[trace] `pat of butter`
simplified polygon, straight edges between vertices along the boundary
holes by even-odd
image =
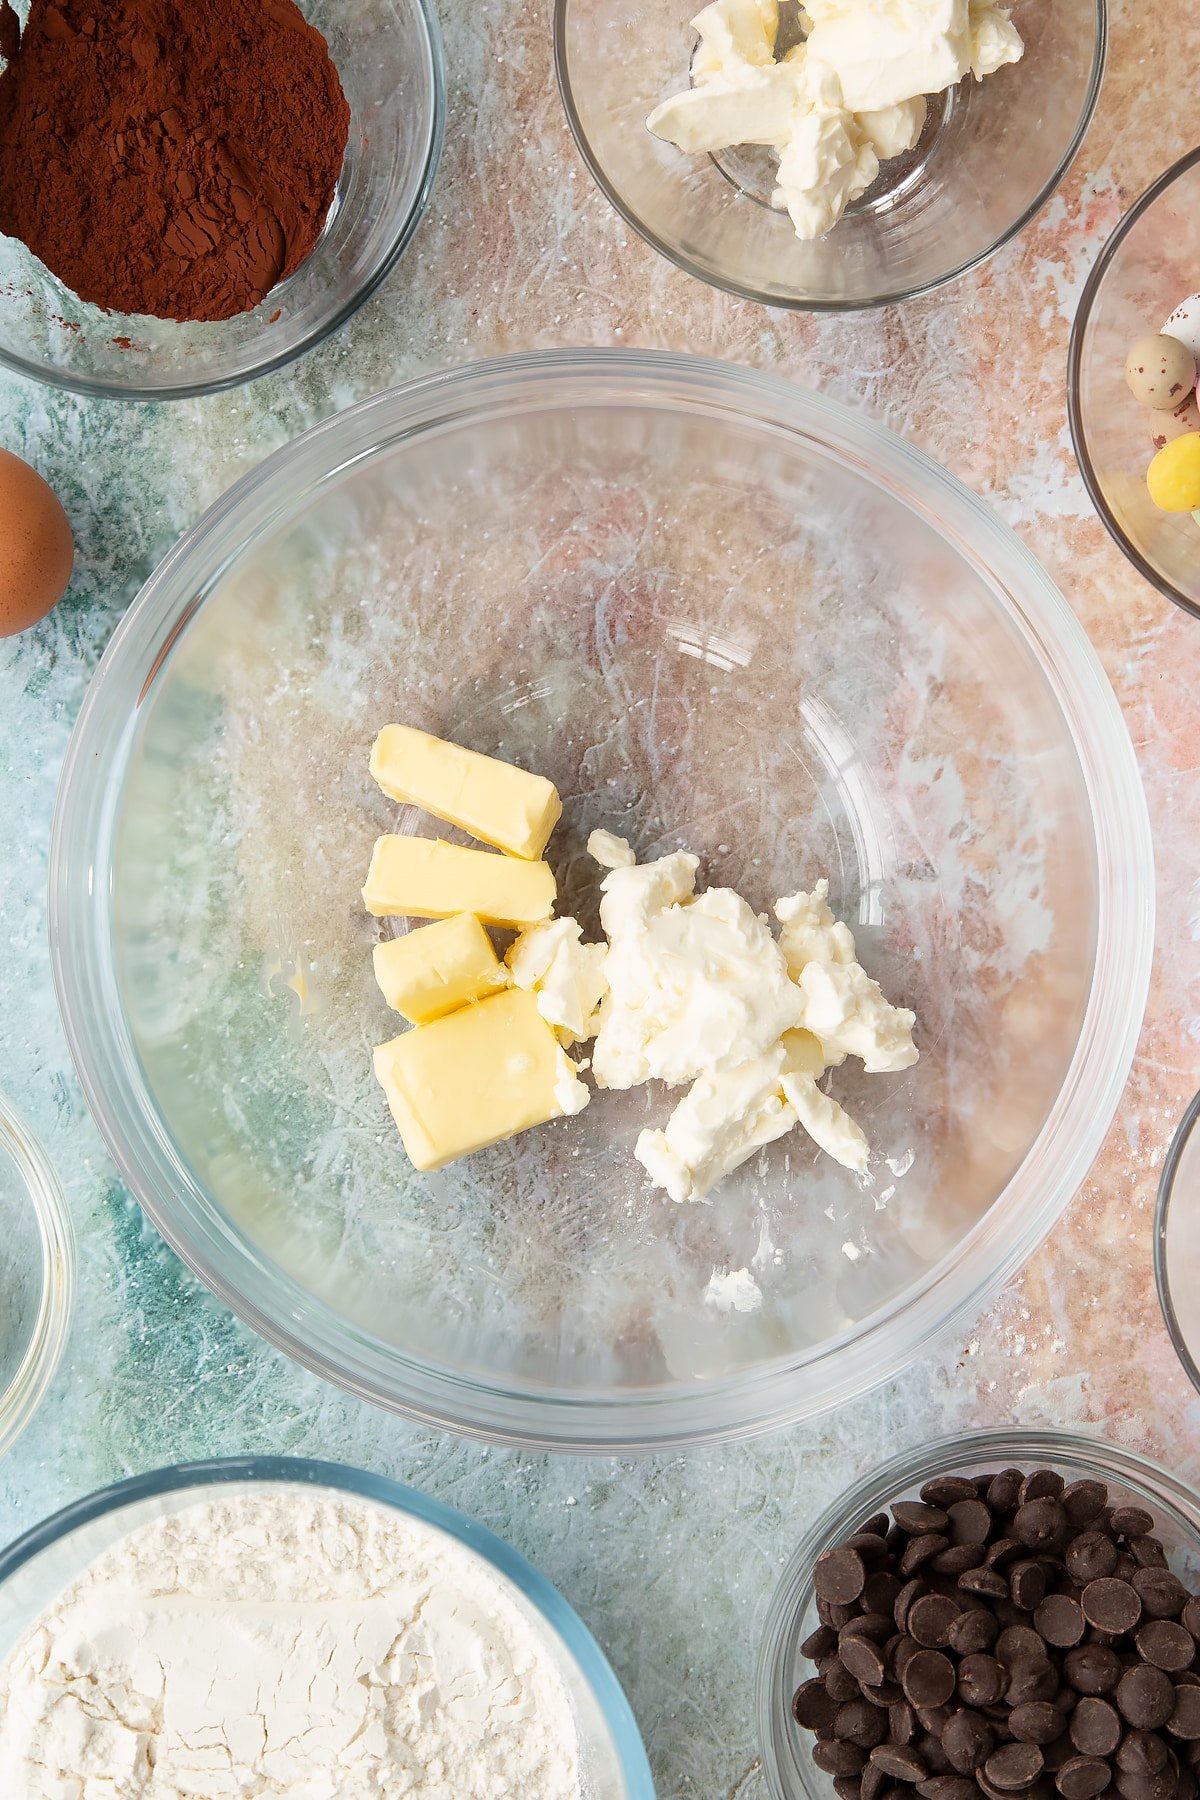
[[[548,864],[517,859],[426,838],[386,835],[376,841],[363,895],[364,906],[375,916],[415,916],[440,920],[461,912],[473,913],[484,923],[520,929],[551,917],[556,894],[555,878]]]
[[[562,812],[560,798],[550,780],[404,725],[389,725],[380,732],[371,751],[370,773],[391,799],[416,806],[517,858],[539,859]]]
[[[505,987],[505,975],[485,930],[474,914],[461,913],[413,930],[405,936],[377,945],[373,952],[375,975],[387,1004],[415,1025],[430,1022]]]
[[[418,1170],[431,1171],[489,1145],[587,1105],[588,1093],[537,1007],[535,995],[519,990],[508,990],[395,1038],[374,1051],[374,1067],[411,1161]]]

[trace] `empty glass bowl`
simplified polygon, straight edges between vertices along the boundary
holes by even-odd
[[[58,1366],[70,1321],[74,1288],[74,1239],[58,1180],[32,1130],[0,1095],[0,1456],[10,1448],[36,1411]]]
[[[1200,1390],[1200,1136],[1195,1129],[1200,1113],[1200,1093],[1189,1104],[1172,1141],[1160,1178],[1154,1246],[1156,1281],[1165,1320],[1177,1353],[1194,1385]]]
[[[52,944],[65,1025],[96,1117],[143,1206],[207,1284],[275,1342],[347,1387],[426,1419],[490,1437],[578,1448],[648,1447],[763,1429],[822,1409],[892,1374],[946,1328],[966,1323],[1048,1230],[1086,1173],[1121,1093],[1144,1003],[1154,922],[1149,833],[1133,752],[1110,686],[1071,610],[1014,535],[945,472],[863,417],[779,379],[679,355],[568,351],[469,366],[363,402],[281,451],[237,485],[168,556],[121,623],[84,701],[60,791],[52,854]],[[588,1109],[424,1177],[408,1165],[371,1070],[371,1047],[396,1033],[371,972],[378,931],[359,895],[378,832],[438,828],[386,802],[367,772],[370,742],[388,720],[409,722],[548,775],[561,790],[565,816],[550,845],[562,907],[594,929],[599,873],[584,851],[593,827],[622,832],[644,860],[685,845],[759,911],[823,876],[886,993],[916,1009],[921,1062],[895,1078],[839,1070],[836,1089],[875,1147],[867,1186],[793,1134],[742,1167],[707,1204],[675,1206],[648,1188],[633,1143],[675,1103],[661,1087],[596,1095]],[[750,1270],[762,1297],[755,1311],[719,1313],[705,1296],[716,1268]]]
[[[326,36],[352,115],[343,171],[323,234],[305,262],[253,310],[230,320],[210,323],[178,322],[106,312],[80,301],[17,240],[0,236],[0,361],[24,375],[81,392],[119,399],[163,399],[193,395],[238,385],[291,362],[338,329],[387,276],[410,241],[431,192],[444,129],[444,88],[440,34],[431,0],[300,0],[305,16]]]
[[[1191,515],[1161,512],[1151,501],[1144,477],[1155,450],[1150,438],[1157,417],[1135,401],[1123,375],[1127,354],[1138,337],[1159,332],[1172,310],[1200,289],[1200,150],[1194,150],[1162,175],[1125,214],[1094,265],[1080,301],[1071,337],[1068,388],[1070,425],[1075,451],[1087,489],[1107,529],[1140,573],[1163,594],[1195,617],[1200,617],[1200,525]]]
[[[931,103],[927,130],[914,152],[885,165],[876,183],[824,239],[800,242],[787,214],[771,210],[775,166],[768,151],[729,151],[715,157],[687,155],[648,132],[645,119],[657,104],[686,85],[696,37],[687,0],[555,0],[555,44],[559,84],[569,121],[587,165],[611,203],[648,242],[690,274],[740,296],[775,306],[832,311],[883,305],[925,293],[979,265],[1026,225],[1059,185],[1086,131],[1100,90],[1107,34],[1106,0],[1015,0],[1011,12],[1027,46],[1022,60],[978,83],[972,78]]]
[[[773,1595],[764,1624],[756,1688],[758,1731],[771,1800],[836,1800],[831,1779],[811,1762],[812,1734],[795,1724],[790,1705],[797,1686],[814,1674],[813,1665],[800,1654],[800,1646],[818,1624],[811,1572],[821,1553],[845,1541],[860,1523],[902,1498],[915,1498],[923,1484],[938,1474],[959,1473],[971,1476],[1012,1466],[1028,1471],[1045,1466],[1055,1469],[1068,1483],[1088,1478],[1105,1482],[1117,1504],[1140,1506],[1152,1513],[1171,1568],[1194,1588],[1200,1586],[1200,1498],[1180,1480],[1153,1462],[1114,1444],[1065,1432],[1008,1430],[980,1432],[946,1439],[898,1455],[837,1499],[803,1538]]]
[[[654,1800],[654,1789],[642,1742],[626,1697],[595,1639],[553,1585],[514,1549],[478,1523],[408,1485],[344,1466],[284,1457],[248,1457],[174,1466],[126,1480],[79,1500],[38,1525],[0,1553],[0,1662],[7,1656],[44,1609],[92,1563],[137,1529],[206,1501],[292,1486],[351,1497],[373,1506],[397,1511],[448,1537],[485,1565],[548,1653],[568,1695],[577,1734],[582,1782],[589,1800]]]

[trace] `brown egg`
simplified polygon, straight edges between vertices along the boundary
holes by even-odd
[[[58,497],[36,471],[12,453],[0,449],[0,636],[11,636],[28,628],[44,618],[65,593],[72,571],[74,550],[71,528]]]

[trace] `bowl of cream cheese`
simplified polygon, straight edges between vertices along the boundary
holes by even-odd
[[[588,0],[555,0],[555,50],[560,92],[580,153],[611,204],[647,241],[686,272],[744,298],[799,310],[836,311],[890,304],[928,292],[978,266],[1023,228],[1055,191],[1075,157],[1099,97],[1107,34],[1106,0],[1017,0],[1009,7],[976,0],[814,0],[714,0],[697,13],[673,0],[623,0],[601,7]]]
[[[737,1436],[817,1413],[892,1375],[942,1333],[964,1329],[1052,1226],[1086,1174],[1121,1095],[1146,995],[1154,908],[1149,831],[1134,755],[1112,691],[1076,619],[1030,552],[948,473],[864,417],[773,376],[674,354],[595,351],[522,355],[421,380],[353,407],[265,461],[171,552],[125,617],[85,698],[60,789],[52,852],[51,939],[65,1028],[96,1120],[145,1211],[209,1287],[271,1341],[350,1390],[425,1420],[494,1440],[608,1451]],[[568,1103],[557,1101],[557,1047],[538,947],[504,965],[477,935],[487,981],[516,984],[408,1033],[374,972],[395,911],[544,920],[553,895],[561,944],[609,942],[604,1028],[575,1027]],[[465,745],[491,780],[522,778],[556,797],[522,863],[467,838],[507,835],[447,790],[393,778],[371,746],[398,726],[444,760]],[[509,899],[403,890],[436,867],[504,880]],[[705,1098],[705,1069],[745,1090]]]
[[[49,1796],[86,1769],[88,1790],[173,1797],[242,1794],[329,1797],[351,1794],[522,1795],[541,1800],[653,1800],[653,1784],[633,1714],[599,1646],[553,1586],[500,1538],[415,1489],[353,1469],[288,1458],[244,1458],[169,1468],[122,1482],[70,1505],[0,1553],[0,1759],[13,1794]]]

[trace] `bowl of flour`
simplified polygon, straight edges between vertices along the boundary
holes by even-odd
[[[653,1784],[632,1712],[600,1649],[565,1601],[522,1557],[484,1529],[410,1488],[346,1468],[289,1459],[241,1459],[176,1467],[117,1484],[60,1512],[0,1554],[0,1760],[9,1793],[45,1800],[87,1800],[95,1793],[127,1800],[271,1800],[653,1800]]]

